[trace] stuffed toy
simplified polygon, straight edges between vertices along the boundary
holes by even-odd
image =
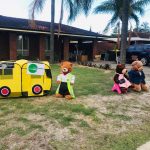
[[[119,94],[123,93],[127,93],[128,89],[131,85],[131,84],[127,75],[126,76],[127,70],[125,67],[126,66],[122,64],[118,64],[116,67],[116,73],[114,77],[114,81],[115,83],[112,90],[115,91],[113,90],[117,90]]]
[[[57,83],[59,84],[58,87],[56,91],[56,97],[60,98],[64,97],[69,100],[75,98],[74,92],[73,89],[73,85],[75,81],[75,76],[71,74],[73,64],[71,62],[65,61],[66,62],[62,62],[61,65],[61,74],[57,76]]]
[[[131,66],[132,66],[130,71],[128,72],[130,81],[132,84],[134,92],[135,91],[136,91],[140,92],[141,90],[148,91],[148,86],[146,84],[145,79],[145,75],[143,71],[143,65],[141,61],[135,61],[133,62],[132,62]]]

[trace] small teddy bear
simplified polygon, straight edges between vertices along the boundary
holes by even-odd
[[[116,67],[116,73],[114,77],[115,86],[116,88],[116,84],[117,85],[120,91],[119,95],[121,93],[127,93],[128,89],[131,85],[131,84],[127,75],[126,76],[127,70],[125,67],[126,66],[122,64],[118,64]]]
[[[137,60],[137,61],[132,62],[131,66],[132,66],[131,70],[128,72],[130,81],[132,84],[134,92],[135,91],[140,92],[141,90],[148,91],[148,86],[146,84],[145,79],[145,75],[143,71],[143,66],[142,62]]]
[[[65,61],[61,63],[61,74],[57,76],[57,83],[59,84],[57,89],[56,92],[56,97],[59,98],[65,97],[65,98],[69,100],[75,98],[75,97],[73,89],[73,85],[75,81],[75,76],[71,74],[73,64],[72,63],[68,61]]]

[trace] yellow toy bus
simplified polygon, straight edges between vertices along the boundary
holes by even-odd
[[[1,61],[0,64],[0,97],[11,97],[30,96],[39,96],[48,94],[50,92],[52,81],[51,69],[49,63],[46,61],[34,61],[22,60],[18,60],[16,61]]]

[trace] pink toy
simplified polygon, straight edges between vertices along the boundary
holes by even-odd
[[[121,91],[119,85],[116,83],[115,82],[112,88],[112,91],[117,91],[119,95],[120,93],[121,95]]]

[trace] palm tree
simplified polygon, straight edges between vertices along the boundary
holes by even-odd
[[[75,19],[78,15],[79,14],[83,12],[86,16],[87,15],[91,7],[93,0],[62,0],[61,8],[60,23],[61,24],[63,17],[63,7],[62,7],[63,5],[70,10],[69,11],[68,22],[71,21],[75,20]],[[51,21],[50,32],[51,36],[50,40],[51,56],[50,55],[51,59],[50,62],[54,63],[54,24],[55,20],[54,22],[55,14],[55,0],[51,0]],[[46,0],[33,0],[30,5],[30,11],[29,9],[32,18],[34,21],[35,12],[39,12],[39,11],[41,12],[44,6]]]
[[[139,30],[139,32],[150,32],[150,27],[148,22],[143,22],[140,27]]]
[[[51,34],[50,39],[50,44],[51,42],[50,47],[51,53],[50,58],[50,62],[53,63],[54,63],[54,25],[55,11],[55,0],[51,0],[51,23],[50,30]]]
[[[143,15],[144,13],[144,7],[148,4],[150,3],[150,0],[107,0],[105,1],[99,5],[94,9],[94,13],[98,14],[99,13],[108,13],[112,14],[112,17],[106,27],[104,31],[106,32],[111,27],[109,26],[113,26],[119,21],[117,20],[121,20],[122,24],[122,30],[121,35],[122,33],[121,40],[122,38],[121,47],[121,63],[125,63],[126,59],[125,57],[126,53],[126,46],[127,38],[128,24],[128,20],[134,20],[138,27],[139,21],[138,15]]]
[[[121,37],[121,44],[120,59],[121,63],[124,64],[126,63],[126,50],[127,46],[126,48],[127,42],[128,27],[129,12],[129,8],[128,10],[129,6],[129,0],[123,0],[123,5],[122,10],[121,14],[122,12],[122,22]]]

